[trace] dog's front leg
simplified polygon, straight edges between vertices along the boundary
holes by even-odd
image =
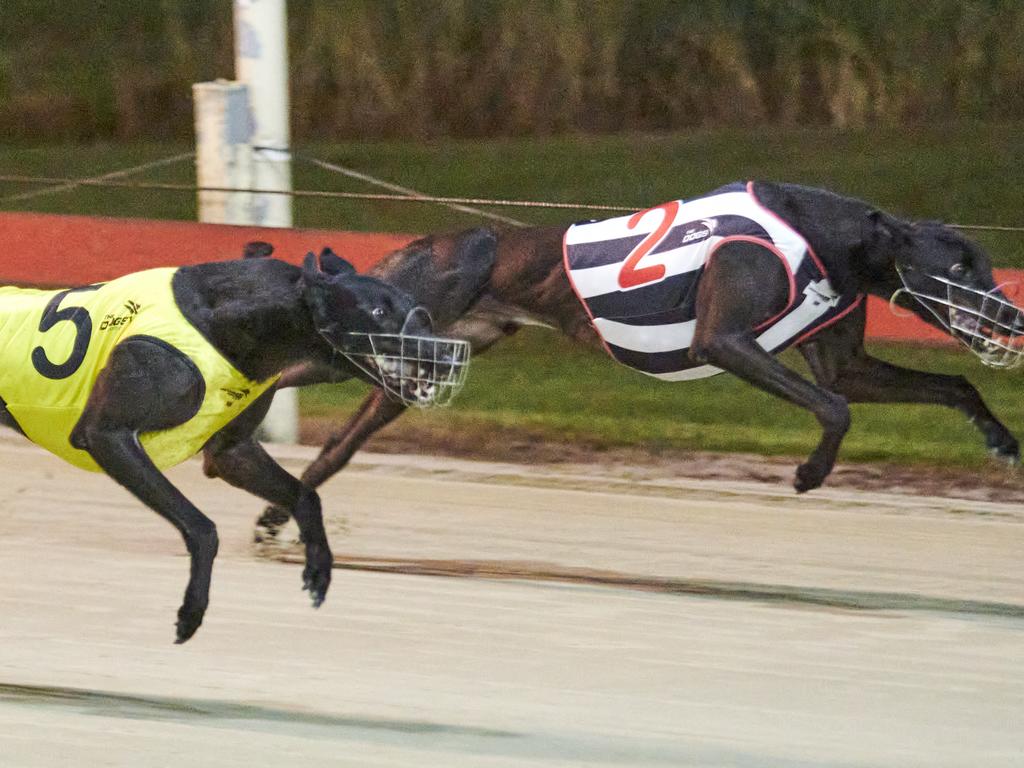
[[[794,488],[800,493],[819,487],[832,469],[842,440],[850,425],[850,413],[846,400],[841,396],[816,386],[784,366],[757,344],[753,333],[744,334],[714,335],[702,343],[698,352],[700,358],[735,375],[761,389],[806,409],[815,415],[822,427],[822,438],[807,461],[797,468]]]
[[[308,488],[316,488],[344,467],[353,455],[372,434],[395,419],[407,410],[407,406],[399,401],[388,398],[382,389],[375,388],[367,397],[345,425],[340,430],[329,437],[316,458],[303,472],[301,481]],[[285,506],[276,504],[266,508],[256,521],[256,535],[258,540],[273,540],[282,526],[287,522],[290,513]]]
[[[757,343],[754,328],[785,307],[789,282],[779,260],[759,245],[739,241],[724,245],[715,254],[705,271],[698,290],[695,334],[690,353],[694,360],[710,363],[727,371],[763,390],[810,411],[823,427],[821,440],[807,461],[798,467],[794,484],[798,493],[819,487],[832,470],[840,444],[850,424],[850,410],[843,397],[813,384],[783,365]]]
[[[178,614],[176,642],[183,643],[194,634],[202,622],[208,603],[212,565],[218,549],[218,537],[214,523],[194,506],[157,468],[139,443],[139,433],[171,428],[190,419],[202,401],[203,382],[194,366],[181,353],[139,337],[124,342],[115,349],[107,365],[97,379],[84,412],[71,437],[73,444],[87,451],[104,471],[144,503],[174,525],[182,535],[191,558],[190,579]]]
[[[204,448],[204,470],[208,476],[221,478],[232,485],[248,491],[290,513],[298,525],[306,550],[306,563],[303,575],[303,588],[309,591],[314,607],[319,607],[324,600],[331,580],[333,559],[324,528],[319,497],[315,491],[291,475],[268,454],[252,435],[270,404],[273,392],[268,392],[210,440]]]
[[[982,433],[992,456],[1015,465],[1020,459],[1019,443],[1010,431],[990,410],[975,387],[965,377],[920,371],[891,364],[868,355],[863,344],[866,319],[865,304],[798,347],[819,385],[843,395],[852,403],[912,403],[941,405],[961,411]]]

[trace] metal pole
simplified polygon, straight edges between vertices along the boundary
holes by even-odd
[[[236,78],[248,87],[252,154],[252,188],[280,191],[292,189],[290,143],[287,47],[287,23],[286,0],[234,0]],[[298,437],[298,405],[296,389],[279,391],[263,425],[264,435],[271,441],[295,443]],[[250,223],[263,226],[292,227],[292,199],[287,194],[252,194],[250,209]]]
[[[287,48],[287,21],[285,0],[235,0],[234,11],[235,28],[236,76],[238,81],[248,86],[252,126],[254,189],[292,190],[291,169]],[[254,225],[292,227],[292,209],[290,197],[283,195],[254,195],[252,216]]]

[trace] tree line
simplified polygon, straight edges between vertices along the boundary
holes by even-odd
[[[289,28],[293,123],[297,139],[458,136],[539,135],[572,132],[664,131],[693,127],[810,125],[848,127],[919,124],[957,120],[1012,120],[1024,118],[1024,4],[1017,0],[547,0],[289,0]],[[233,73],[231,2],[219,0],[5,0],[0,35],[0,136],[29,140],[159,139],[188,137],[192,130],[191,83]]]

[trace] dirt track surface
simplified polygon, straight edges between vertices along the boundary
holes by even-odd
[[[0,438],[0,499],[3,505],[0,607],[0,766],[291,766],[310,763],[325,766],[837,766],[1021,766],[1024,758],[1024,506],[832,489],[797,498],[783,485],[692,480],[603,468],[541,468],[367,454],[322,490],[339,569],[325,606],[314,612],[300,589],[299,567],[255,556],[249,537],[261,503],[202,474],[194,461],[170,473],[182,489],[218,522],[222,540],[207,621],[190,644],[172,646],[173,620],[188,571],[175,531],[104,477],[80,472],[12,439]],[[299,468],[309,452],[281,451],[286,463]],[[470,574],[473,578],[410,575],[421,573]]]

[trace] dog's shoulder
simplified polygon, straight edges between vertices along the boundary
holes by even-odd
[[[217,307],[238,302],[257,302],[276,303],[277,299],[285,300],[292,295],[302,270],[295,266],[274,258],[256,260],[213,262],[180,268],[175,275],[172,285],[175,300],[182,313],[192,322],[202,324]]]

